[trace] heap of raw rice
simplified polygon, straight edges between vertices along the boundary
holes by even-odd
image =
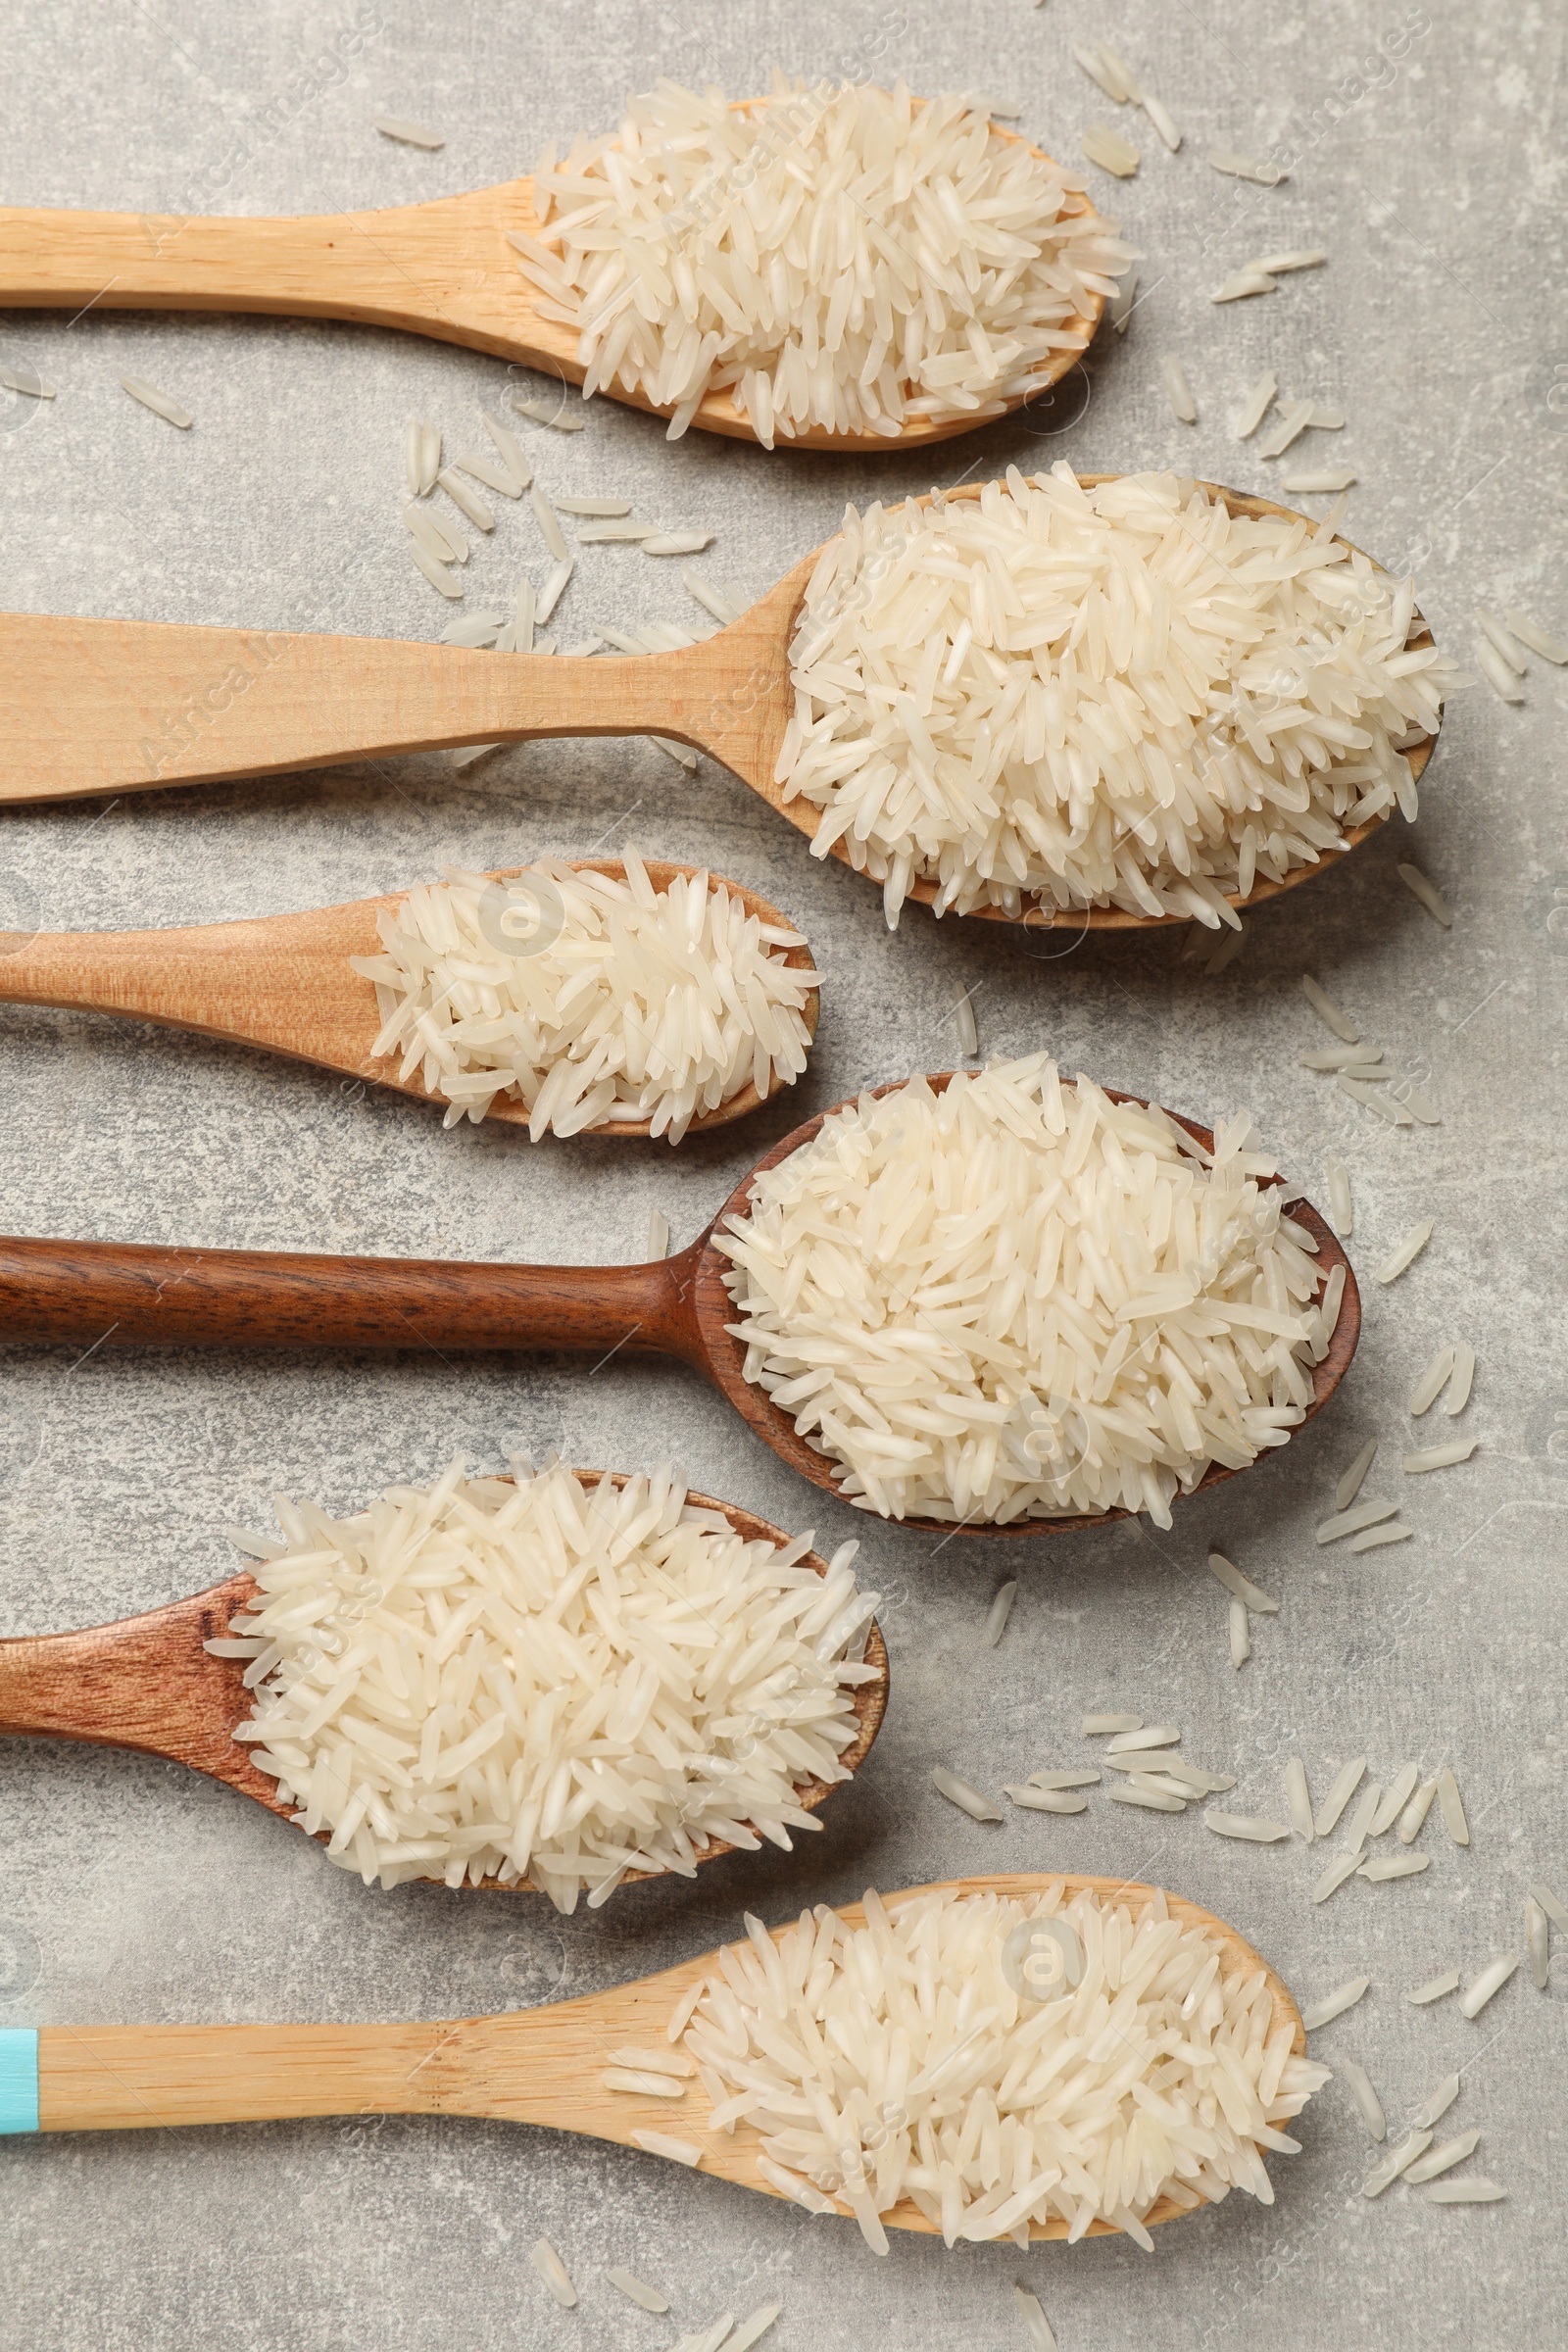
[[[811,847],[820,858],[839,842],[854,865],[881,882],[890,925],[915,880],[937,885],[935,909],[1115,906],[1136,914],[1238,923],[1227,902],[1343,847],[1346,829],[1397,808],[1413,820],[1417,792],[1404,752],[1435,728],[1456,674],[1436,648],[1408,649],[1415,592],[1302,517],[1236,517],[1200,483],[1170,474],[1136,474],[1086,488],[1063,462],[1045,475],[987,484],[979,495],[846,512],[843,533],[825,548],[806,593],[791,655],[796,706],[776,766],[787,793],[823,810]]]
[[[578,329],[585,394],[610,386],[672,412],[669,438],[683,434],[705,394],[727,389],[765,446],[809,428],[896,436],[907,420],[984,419],[1048,382],[1089,342],[1102,304],[1134,255],[1090,205],[1082,181],[994,126],[966,96],[916,101],[903,85],[789,83],[775,74],[771,96],[738,112],[711,86],[697,94],[662,77],[652,92],[630,99],[615,134],[577,141],[563,162],[549,149],[533,177],[538,233],[512,237],[542,316]]]
[[[650,1120],[652,1133],[678,1144],[693,1118],[755,1087],[760,1098],[796,1081],[806,1065],[812,1035],[804,1011],[820,976],[786,959],[807,941],[790,927],[764,923],[705,871],[656,889],[636,852],[625,852],[624,881],[545,857],[507,882],[448,867],[440,885],[420,886],[377,918],[384,954],[349,958],[355,970],[375,983],[382,1024],[370,1054],[399,1060],[400,1083],[415,1077],[449,1105],[444,1125],[482,1120],[498,1101],[525,1103],[530,1137],[572,1135],[602,1123]]]
[[[956,1076],[940,1095],[921,1076],[880,1099],[866,1095],[827,1118],[816,1136],[754,1182],[748,1210],[714,1238],[740,1320],[727,1328],[746,1344],[745,1377],[760,1386],[811,1446],[842,1466],[844,1494],[884,1517],[998,1522],[1129,1509],[1168,1527],[1173,1496],[1193,1491],[1212,1462],[1239,1468],[1287,1439],[1312,1398],[1310,1365],[1325,1353],[1343,1293],[1342,1267],[1320,1288],[1312,1236],[1283,1212],[1274,1161],[1258,1153],[1247,1114],[1220,1124],[1211,1155],[1158,1109],[1112,1101],[1085,1077],[1064,1084],[1045,1054]]]
[[[677,1471],[589,1486],[564,1466],[469,1481],[460,1458],[431,1490],[392,1487],[367,1511],[340,1521],[309,1501],[274,1500],[284,1543],[232,1531],[255,1561],[256,1596],[209,1650],[245,1660],[253,1713],[236,1731],[308,1832],[329,1831],[328,1855],[366,1880],[532,1881],[564,1911],[603,1902],[628,1871],[692,1875],[698,1851],[713,1838],[755,1851],[761,1837],[789,1851],[791,1830],[821,1826],[799,1800],[804,1785],[847,1779],[840,1757],[858,1737],[853,1690],[882,1672],[860,1662],[876,1595],[857,1591],[846,1544],[819,1576],[808,1562],[810,1532],[782,1546],[743,1540],[723,1512],[692,1503]]]
[[[1264,1971],[1228,1973],[1226,1947],[1213,1932],[1170,1918],[1164,1896],[1104,1900],[1087,1888],[1067,1899],[1060,1881],[1032,1897],[925,1891],[902,1899],[866,1892],[859,1928],[820,1905],[775,1940],[748,1916],[749,1942],[723,1949],[683,2036],[714,2106],[714,2126],[759,2131],[766,2181],[812,2212],[853,2212],[874,2252],[889,2251],[882,2219],[906,2197],[954,2242],[1010,2237],[1026,2246],[1031,2223],[1065,2222],[1074,2241],[1097,2220],[1119,2226],[1152,2252],[1145,2221],[1160,2198],[1179,2211],[1222,2200],[1234,2186],[1273,2203],[1263,2151],[1298,2152],[1283,2130],[1330,2074],[1293,2050],[1298,2025],[1275,2005]]]

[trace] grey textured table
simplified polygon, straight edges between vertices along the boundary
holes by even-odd
[[[536,744],[456,775],[444,758],[0,816],[0,922],[58,928],[183,923],[323,904],[466,864],[626,842],[745,877],[802,920],[829,976],[820,1047],[795,1101],[738,1133],[679,1150],[529,1145],[249,1054],[88,1017],[9,1012],[1,1020],[0,1222],[12,1230],[263,1247],[612,1260],[639,1254],[652,1205],[687,1239],[768,1138],[858,1085],[952,1059],[955,990],[971,986],[986,1051],[1036,1049],[1204,1118],[1248,1103],[1293,1172],[1320,1194],[1326,1150],[1352,1166],[1366,1336],[1337,1404],[1281,1456],[1154,1534],[1138,1524],[1006,1550],[1021,1592],[1000,1650],[980,1642],[1003,1557],[970,1537],[939,1549],[810,1495],[678,1367],[283,1360],[0,1351],[0,1623],[13,1634],[92,1622],[186,1592],[227,1571],[220,1529],[287,1487],[342,1505],[514,1441],[625,1468],[676,1451],[695,1483],[833,1539],[858,1533],[893,1652],[893,1710],[869,1768],[794,1857],[741,1858],[565,1922],[535,1899],[365,1890],[285,1827],[187,1773],[109,1752],[13,1741],[0,1750],[0,2023],[442,2016],[575,1993],[707,1948],[739,1918],[971,1870],[1066,1865],[1161,1879],[1236,1921],[1307,1999],[1363,1971],[1373,1992],[1318,2043],[1367,2065],[1396,2125],[1450,2067],[1505,2205],[1446,2211],[1404,2189],[1362,2202],[1371,2146],[1341,2083],[1314,2103],[1271,2212],[1240,2196],[1157,2241],[956,2251],[906,2236],[880,2266],[855,2233],[637,2156],[520,2129],[395,2120],[5,2143],[0,2340],[33,2351],[662,2345],[720,2311],[782,2298],[778,2351],[1020,2342],[1010,2281],[1034,2282],[1068,2352],[1095,2345],[1472,2347],[1563,2342],[1562,1998],[1519,1975],[1476,2023],[1402,1999],[1423,1977],[1519,1945],[1530,1879],[1565,1880],[1562,1579],[1568,1564],[1568,1379],[1562,1361],[1563,990],[1568,893],[1559,768],[1564,674],[1533,662],[1517,710],[1481,686],[1454,701],[1422,805],[1417,855],[1458,909],[1445,936],[1396,879],[1405,827],[1250,923],[1242,956],[1215,979],[1183,962],[1180,932],[1034,958],[993,929],[909,911],[890,938],[877,898],[707,762],[688,780],[648,744]],[[1061,154],[1111,109],[1071,62],[1070,39],[1109,36],[1187,131],[1173,159],[1139,121],[1140,176],[1095,187],[1148,255],[1131,332],[1097,348],[1083,397],[907,463],[769,457],[596,403],[580,436],[531,433],[540,479],[716,529],[709,568],[753,594],[833,527],[841,503],[1035,464],[1175,465],[1256,491],[1270,472],[1227,422],[1261,366],[1349,417],[1312,447],[1358,469],[1346,528],[1388,563],[1413,564],[1438,637],[1467,655],[1474,604],[1522,604],[1562,629],[1568,332],[1562,321],[1563,18],[1500,5],[1087,8],[1068,0],[754,9],[415,6],[89,9],[8,10],[2,200],[156,211],[289,212],[389,204],[511,177],[556,133],[602,125],[658,72],[754,92],[770,63],[992,90]],[[466,437],[507,370],[466,351],[332,324],[120,314],[0,319],[0,358],[40,368],[60,397],[0,410],[7,604],[26,610],[432,637],[448,613],[411,564],[397,519],[401,424],[416,409]],[[1081,1753],[1080,1711],[1112,1703],[1182,1721],[1191,1752],[1238,1773],[1237,1805],[1279,1811],[1285,1758],[1301,1754],[1319,1796],[1346,1756],[1455,1765],[1475,1833],[1464,1854],[1431,1822],[1426,1877],[1309,1903],[1317,1858],[1110,1806],[977,1829],[931,1790],[937,1761],[990,1785]],[[1297,1064],[1323,1037],[1298,988],[1313,969],[1442,1103],[1439,1128],[1392,1131]],[[1472,1462],[1424,1481],[1400,1477],[1409,1388],[1437,1345],[1464,1335],[1479,1348]],[[675,569],[614,548],[585,551],[560,618],[564,634],[687,612]],[[1416,1540],[1357,1558],[1312,1543],[1336,1477],[1369,1432]],[[1213,1534],[1284,1603],[1237,1674],[1203,1547]],[[1259,249],[1320,241],[1331,262],[1270,299],[1215,310],[1210,288]],[[510,510],[472,564],[471,601],[543,567],[527,514]],[[1210,172],[1207,146],[1293,153],[1290,182],[1269,192]],[[525,2254],[547,2231],[582,2285],[575,2314],[548,2303]],[[615,2260],[666,2283],[671,2321],[634,2311],[602,2278]],[[1369,1272],[1411,1221],[1434,1217],[1432,1247],[1392,1290]],[[197,418],[181,435],[122,394],[122,369],[174,391]],[[448,144],[432,156],[376,137],[375,106],[434,121]],[[1157,380],[1161,351],[1185,355],[1200,422],[1177,425]],[[351,22],[366,37],[339,79],[314,65]]]

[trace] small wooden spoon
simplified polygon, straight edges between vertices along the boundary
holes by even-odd
[[[415,1080],[399,1081],[397,1058],[373,1060],[368,1054],[381,1025],[373,984],[351,969],[348,958],[381,953],[376,916],[400,904],[401,893],[294,914],[232,923],[144,932],[26,935],[0,933],[0,1003],[48,1004],[150,1020],[223,1040],[256,1046],[393,1089],[423,1102],[446,1102]],[[690,1121],[689,1135],[722,1127],[750,1113],[764,1100],[750,1080],[739,1094]],[[712,875],[764,925],[796,928],[778,909],[741,884]],[[581,1133],[647,1139],[653,1122],[606,1120]],[[657,860],[643,861],[657,891],[700,869]],[[526,1127],[529,1113],[521,1101],[496,1099],[486,1118]],[[621,860],[569,860],[574,869],[625,879]],[[818,992],[808,990],[802,1016],[813,1038],[818,1016]],[[789,949],[783,960],[796,969],[809,969],[809,950]],[[498,869],[495,880],[514,876],[515,869]]]
[[[243,1685],[244,1662],[212,1656],[203,1644],[227,1635],[231,1617],[247,1605],[258,1589],[249,1573],[241,1573],[202,1592],[148,1613],[77,1633],[0,1640],[0,1737],[35,1736],[127,1748],[180,1762],[231,1787],[289,1823],[299,1808],[279,1798],[276,1781],[260,1770],[233,1732],[251,1714],[253,1695]],[[863,1762],[881,1728],[888,1695],[888,1653],[875,1620],[867,1630],[864,1663],[881,1670],[879,1680],[858,1686],[851,1697],[859,1732],[841,1759],[852,1774]],[[688,1498],[695,1507],[722,1512],[744,1541],[783,1545],[790,1540],[783,1532],[742,1508],[693,1493]],[[812,1779],[796,1787],[798,1803],[814,1813],[841,1784]],[[737,1849],[716,1838],[696,1852],[699,1864]],[[576,1473],[589,1488],[608,1475],[616,1487],[626,1484],[623,1474]],[[820,1576],[827,1563],[812,1551],[803,1561]],[[522,1879],[506,1890],[538,1891],[531,1881]],[[662,1874],[628,1870],[627,1882]]]
[[[746,1348],[727,1328],[736,1311],[723,1278],[731,1262],[714,1247],[713,1234],[748,1213],[753,1183],[816,1135],[832,1108],[792,1131],[741,1181],[706,1231],[676,1256],[646,1264],[610,1267],[536,1266],[190,1250],[85,1241],[0,1238],[0,1339],[51,1344],[270,1347],[386,1350],[427,1347],[439,1353],[534,1349],[673,1355],[706,1377],[779,1456],[825,1493],[838,1494],[839,1468],[797,1433],[792,1418],[744,1376]],[[1313,1394],[1304,1421],[1322,1409],[1346,1373],[1359,1338],[1360,1302],[1353,1272],[1339,1241],[1314,1207],[1298,1200],[1290,1213],[1314,1236],[1325,1281],[1336,1265],[1345,1269],[1344,1291],[1328,1352],[1311,1371]],[[910,1517],[892,1524],[938,1535],[1031,1536],[1107,1524],[1129,1515],[1121,1506],[1105,1513],[993,1525]],[[1194,1491],[1202,1492],[1241,1473],[1215,1463]],[[1212,1132],[1169,1113],[1186,1132],[1211,1151]],[[928,1079],[937,1091],[951,1083],[952,1072]],[[1144,1100],[1105,1090],[1113,1102]]]
[[[573,2000],[497,2016],[412,2025],[96,2027],[41,2029],[35,2045],[36,2124],[13,2121],[10,2130],[67,2131],[151,2128],[371,2113],[465,2115],[539,2125],[636,2147],[638,2132],[662,2134],[701,2149],[700,2170],[762,2193],[779,2195],[760,2171],[760,2134],[744,2123],[731,2134],[710,2129],[711,2103],[700,2080],[691,2081],[679,2101],[619,2093],[603,2088],[603,2074],[617,2048],[663,2046],[667,2024],[683,1994],[717,1971],[717,1953],[709,1953],[655,1976]],[[1275,2030],[1289,2024],[1298,2056],[1306,2048],[1301,2018],[1286,1984],[1235,1929],[1191,1900],[1166,1893],[1170,1916],[1222,1941],[1225,1976],[1266,1974]],[[1060,1880],[1070,1896],[1087,1889],[1137,1908],[1154,1889],[1106,1876],[1012,1874],[964,1879],[908,1890],[908,1897],[937,1890],[1026,1897]],[[933,2234],[936,2227],[906,2198],[882,2218],[893,2227]],[[1152,2226],[1190,2211],[1162,2197],[1145,2218]],[[1031,2227],[1032,2237],[1062,2239],[1068,2224],[1056,2218]],[[862,1927],[862,1905],[839,1906],[845,1921]],[[1113,2224],[1096,2220],[1086,2234],[1119,2234]]]
[[[270,774],[481,741],[664,734],[718,759],[809,840],[824,813],[800,798],[787,802],[774,770],[793,704],[788,654],[802,601],[822,550],[814,551],[726,629],[688,650],[629,659],[509,656],[425,643],[24,614],[0,614],[0,740],[7,746],[0,804]],[[1032,905],[1017,918],[995,906],[976,911],[983,918],[1037,929],[1142,931],[1191,921],[1191,915],[1147,916],[1108,906],[1049,913]],[[1348,852],[1330,852],[1277,883],[1262,879],[1236,907],[1255,906],[1336,864]],[[1235,515],[1301,517],[1268,502],[1203,483]],[[1437,741],[1432,736],[1405,755],[1419,778]],[[939,885],[916,879],[907,895],[929,906]],[[1345,836],[1353,849],[1385,820],[1379,815]],[[1410,647],[1433,643],[1417,614]],[[964,485],[953,497],[979,498],[982,485]],[[1084,474],[1086,487],[1117,477]],[[830,854],[851,863],[841,839]]]
[[[539,234],[531,176],[415,206],[325,216],[268,219],[205,218],[0,207],[0,307],[191,311],[334,318],[406,329],[499,356],[578,386],[584,378],[576,329],[537,315],[537,291],[519,270],[508,232]],[[778,446],[874,454],[945,440],[995,419],[963,416],[908,419],[896,437],[813,429],[778,438]],[[753,422],[722,390],[705,397],[692,421],[719,435],[756,441]],[[1087,347],[1102,314],[1104,297],[1091,293],[1085,313],[1071,322]],[[1071,370],[1082,355],[1076,348],[1052,354],[1042,389]],[[606,386],[606,395],[654,414],[671,415],[635,394]],[[1042,150],[993,122],[993,133],[1050,162]],[[1093,213],[1088,198],[1067,194],[1062,217]],[[739,113],[765,102],[740,101]]]

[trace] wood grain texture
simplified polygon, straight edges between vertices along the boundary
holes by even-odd
[[[0,207],[0,307],[98,308],[265,314],[339,318],[417,332],[532,367],[571,386],[583,382],[576,330],[539,316],[531,283],[518,270],[508,232],[539,232],[530,176],[420,205],[324,216],[265,219],[185,217]],[[778,441],[777,447],[877,454],[945,440],[972,429],[976,420],[963,416],[944,420],[910,419],[897,438],[813,429]],[[754,426],[725,391],[707,396],[692,420],[704,430],[756,443]],[[1103,312],[1103,297],[1093,293],[1077,324],[1087,348]],[[1054,353],[1047,364],[1049,384],[1068,372],[1082,355],[1074,350]],[[672,413],[631,393],[607,388],[606,395],[662,416]],[[1069,195],[1062,212],[1072,218],[1094,211],[1087,199]],[[994,134],[1009,143],[1031,144],[995,123]],[[737,112],[751,112],[762,101],[737,101]]]
[[[809,840],[822,812],[801,799],[789,800],[774,773],[792,706],[788,649],[818,549],[717,636],[673,654],[617,659],[506,655],[411,642],[0,613],[0,733],[10,749],[0,779],[0,804],[277,773],[475,742],[564,736],[666,734],[715,758]],[[1146,931],[1190,923],[1191,915],[1148,916],[1106,906],[1049,913],[1035,904],[1015,918],[993,906],[968,917],[1064,933]],[[1331,869],[1348,851],[1336,851],[1228,903],[1244,910]],[[1203,482],[1236,514],[1288,516],[1292,511]],[[1438,739],[1429,736],[1407,754],[1413,775],[1422,775]],[[1353,850],[1386,820],[1378,816],[1346,835]],[[908,896],[930,906],[938,886],[915,880]],[[1418,613],[1408,642],[1417,648],[1433,641]],[[957,500],[979,498],[983,484],[949,493]],[[829,854],[850,865],[846,843],[836,840]],[[1089,488],[1116,476],[1083,474]]]
[[[44,2132],[181,2126],[306,2116],[391,2112],[466,2115],[543,2126],[632,2146],[636,2130],[660,2132],[702,2147],[702,2172],[775,2196],[759,2170],[760,2135],[744,2124],[731,2134],[710,2131],[710,2102],[697,2080],[679,2102],[608,2092],[599,2079],[615,2047],[659,2044],[681,1994],[715,1971],[717,1954],[710,1953],[650,1978],[575,2000],[506,2015],[412,2026],[248,2026],[42,2029],[39,2050],[40,2127]],[[1223,1940],[1225,1973],[1266,1971],[1276,2028],[1289,2022],[1298,2054],[1306,2046],[1298,2010],[1284,1982],[1237,1931],[1197,1904],[1167,1892],[1170,1915]],[[953,1890],[1027,1897],[1054,1882],[1045,1874],[1013,1874],[939,1883]],[[1070,1895],[1084,1888],[1138,1908],[1155,1889],[1113,1878],[1059,1874]],[[933,2234],[933,2225],[906,2200],[884,2218],[893,2226]],[[1031,2230],[1036,2237],[1063,2238],[1067,2224],[1055,2221]],[[1180,2215],[1162,2199],[1148,2217],[1152,2225]],[[862,1926],[862,1908],[841,1906],[844,1919]],[[1090,2234],[1113,2234],[1111,2224],[1095,2223]]]
[[[209,1590],[151,1612],[79,1632],[0,1641],[0,1737],[45,1737],[130,1749],[186,1764],[247,1796],[286,1822],[296,1812],[232,1734],[251,1712],[251,1695],[243,1685],[244,1661],[213,1657],[203,1644],[227,1634],[230,1620],[258,1590],[250,1573],[241,1573]],[[858,1732],[840,1759],[852,1775],[863,1763],[883,1724],[888,1696],[889,1662],[884,1637],[874,1620],[868,1628],[863,1660],[880,1671],[880,1680],[859,1686],[851,1696]],[[785,1532],[738,1506],[693,1492],[691,1505],[723,1513],[745,1543],[787,1544]],[[807,1811],[817,1811],[840,1786],[811,1778],[796,1786],[797,1800]],[[735,1850],[730,1841],[713,1838],[696,1852],[699,1865]],[[591,1489],[606,1475],[618,1488],[626,1476],[591,1470],[575,1473]],[[827,1562],[808,1551],[802,1563],[823,1576]],[[535,1893],[532,1881],[522,1880],[501,1890]],[[642,1881],[655,1873],[628,1870],[627,1881]],[[494,1891],[502,1883],[491,1878],[480,1886]]]
[[[775,1146],[738,1185],[703,1235],[674,1257],[641,1266],[571,1268],[164,1249],[150,1246],[0,1237],[0,1338],[79,1346],[137,1344],[387,1349],[427,1345],[443,1354],[548,1348],[674,1355],[705,1375],[773,1451],[823,1492],[839,1494],[837,1467],[796,1433],[793,1420],[744,1376],[745,1347],[726,1328],[735,1313],[723,1278],[729,1263],[711,1240],[728,1218],[747,1215],[755,1179],[814,1138],[841,1103],[805,1122]],[[1352,1266],[1326,1220],[1304,1200],[1291,1213],[1316,1240],[1323,1280],[1343,1266],[1344,1292],[1328,1352],[1312,1370],[1311,1419],[1327,1404],[1348,1369],[1360,1336],[1360,1300]],[[1109,1524],[1129,1515],[1121,1507],[1102,1514],[964,1525],[969,1536],[1031,1537]],[[949,1522],[910,1516],[893,1525],[947,1537],[956,1532]],[[1215,1464],[1194,1492],[1201,1493],[1244,1473]],[[1212,1131],[1171,1112],[1182,1129],[1211,1150]],[[927,1078],[938,1092],[953,1081],[949,1071]],[[1112,1102],[1143,1100],[1105,1089]],[[885,1096],[907,1080],[871,1090]]]
[[[349,958],[382,953],[376,918],[400,905],[402,893],[304,912],[217,925],[144,932],[21,935],[0,933],[0,1003],[33,1004],[134,1017],[266,1050],[381,1085],[422,1102],[446,1102],[415,1079],[399,1081],[397,1058],[373,1060],[369,1051],[381,1026],[374,986],[350,968]],[[723,1127],[759,1107],[763,1099],[751,1081],[729,1101],[693,1118],[688,1134]],[[711,875],[761,923],[795,928],[791,918],[744,885]],[[651,1120],[606,1120],[582,1132],[621,1139],[649,1139]],[[651,859],[643,861],[656,890],[666,890],[676,876],[694,877],[698,868]],[[498,1100],[486,1115],[491,1121],[527,1127],[528,1111],[521,1102]],[[624,880],[625,866],[619,859],[579,859],[572,867]],[[814,1038],[820,998],[808,990],[802,1017]],[[810,968],[810,950],[790,948],[782,959],[796,970]],[[522,869],[498,869],[492,878],[507,879]]]

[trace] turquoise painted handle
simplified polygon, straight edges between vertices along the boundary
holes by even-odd
[[[35,2133],[39,2131],[38,2071],[38,2032],[33,2029],[0,2029],[0,2134]]]

